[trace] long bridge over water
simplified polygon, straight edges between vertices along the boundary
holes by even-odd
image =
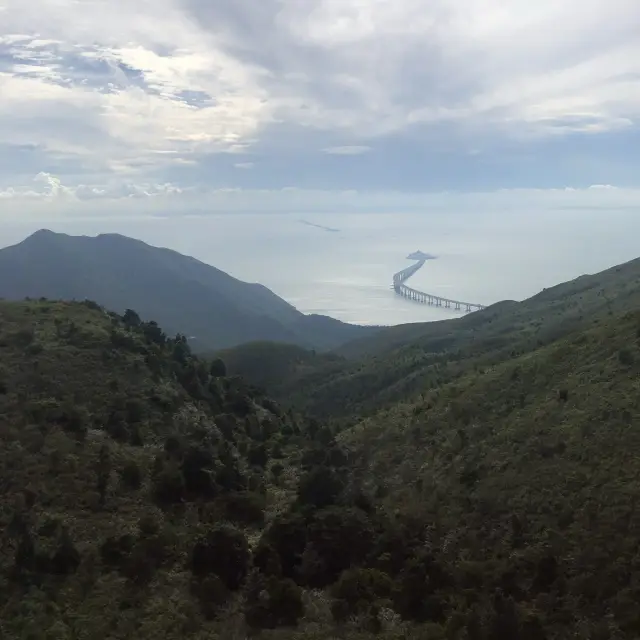
[[[484,305],[445,298],[435,295],[419,291],[408,286],[404,283],[419,270],[424,266],[426,260],[431,259],[431,256],[417,252],[408,256],[408,258],[417,260],[416,263],[394,274],[393,279],[393,288],[397,294],[417,303],[452,309],[465,312],[471,312],[484,309]]]

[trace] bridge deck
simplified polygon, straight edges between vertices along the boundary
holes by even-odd
[[[477,311],[485,308],[484,305],[451,299],[419,291],[403,284],[424,265],[425,260],[420,260],[414,264],[393,275],[393,283],[392,287],[397,294],[421,304],[426,304],[434,306],[442,306],[446,308],[453,308],[459,311],[463,309],[467,312]]]

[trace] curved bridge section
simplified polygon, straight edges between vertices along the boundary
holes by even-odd
[[[425,265],[426,259],[419,259],[416,263],[393,275],[393,288],[397,294],[417,303],[446,308],[462,311],[467,313],[484,309],[484,305],[445,298],[431,294],[422,292],[407,286],[405,282]]]

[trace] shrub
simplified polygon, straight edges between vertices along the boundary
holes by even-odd
[[[320,509],[331,505],[335,503],[343,488],[343,484],[332,469],[324,466],[320,466],[310,471],[301,479],[298,489],[297,502],[301,505],[311,505]]]
[[[26,328],[18,330],[11,337],[17,346],[25,348],[30,345],[34,341],[35,337],[35,333],[33,328]]]
[[[205,448],[192,446],[186,452],[181,466],[182,474],[184,478],[186,490],[191,494],[203,497],[210,498],[215,496],[217,492],[216,485],[213,474],[216,464],[212,450]]]
[[[183,500],[185,493],[185,483],[183,475],[178,468],[173,465],[167,465],[160,470],[153,479],[153,494],[156,501],[161,505],[168,505],[177,503]]]
[[[102,544],[100,548],[100,553],[103,564],[110,568],[117,568],[122,564],[135,545],[135,539],[131,534],[127,534],[117,537],[112,536],[106,539]]]
[[[282,576],[282,569],[279,555],[272,545],[265,541],[261,540],[254,551],[253,558],[253,566],[261,573],[267,575],[278,576]]]
[[[219,611],[221,606],[228,600],[230,594],[229,590],[218,576],[214,575],[210,575],[200,579],[194,578],[191,583],[191,593],[199,602],[203,615],[208,619],[215,618]]]
[[[125,326],[133,328],[141,326],[141,319],[139,315],[135,311],[131,309],[126,309],[123,315],[122,319]]]
[[[126,419],[129,424],[141,422],[146,417],[146,408],[144,403],[139,398],[131,398],[126,400],[125,405]]]
[[[233,492],[224,498],[224,503],[225,515],[230,521],[249,526],[255,525],[256,526],[264,524],[266,503],[265,497],[258,493],[249,491]]]
[[[127,461],[125,464],[120,473],[122,483],[128,488],[132,490],[137,490],[142,486],[143,475],[137,463],[133,461]]]
[[[222,359],[216,358],[211,362],[210,369],[210,375],[215,378],[218,377],[224,377],[227,375],[227,371],[226,366]]]
[[[373,549],[374,537],[374,530],[366,514],[357,509],[337,508],[330,508],[315,513],[307,525],[307,542],[299,578],[306,584],[314,588],[322,588],[336,581],[340,574],[348,568],[356,567],[364,561]]]
[[[80,563],[80,555],[66,529],[62,529],[56,550],[49,563],[50,572],[57,575],[68,575],[76,571]]]
[[[194,575],[202,577],[212,574],[217,575],[229,589],[236,590],[241,586],[248,572],[251,556],[249,547],[246,537],[239,531],[229,526],[218,526],[195,543],[191,557],[191,568]]]
[[[275,519],[263,535],[259,544],[264,545],[268,544],[272,546],[279,558],[282,570],[282,574],[286,577],[291,577],[295,575],[307,542],[307,527],[305,519],[299,514],[285,514]]]
[[[265,467],[268,461],[268,454],[266,448],[264,444],[260,444],[255,446],[254,446],[249,450],[248,457],[248,461],[250,465],[257,466],[263,468]]]
[[[620,363],[626,366],[631,366],[634,362],[634,358],[632,353],[628,348],[624,348],[619,351],[618,355]]]
[[[251,627],[259,629],[273,629],[284,626],[295,626],[300,618],[304,615],[304,607],[301,590],[292,580],[273,577],[266,577],[258,575],[248,591],[245,602],[244,611],[246,623]]]
[[[343,601],[347,604],[349,613],[359,613],[368,609],[371,603],[379,599],[385,599],[391,596],[393,588],[392,581],[386,573],[373,569],[355,568],[343,572],[339,579],[332,587],[332,595],[337,600]]]

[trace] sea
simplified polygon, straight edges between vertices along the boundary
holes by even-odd
[[[305,313],[325,314],[347,322],[370,325],[388,325],[439,320],[458,316],[461,312],[416,304],[397,296],[391,288],[393,274],[409,265],[408,254],[419,250],[436,256],[410,279],[409,286],[435,295],[485,305],[507,299],[522,300],[550,286],[636,258],[640,253],[640,211],[564,209],[539,211],[497,211],[365,213],[297,213],[224,214],[131,218],[97,218],[37,220],[26,219],[0,223],[0,246],[14,244],[42,226],[63,233],[91,235],[113,231],[190,255],[245,281],[261,283]]]

